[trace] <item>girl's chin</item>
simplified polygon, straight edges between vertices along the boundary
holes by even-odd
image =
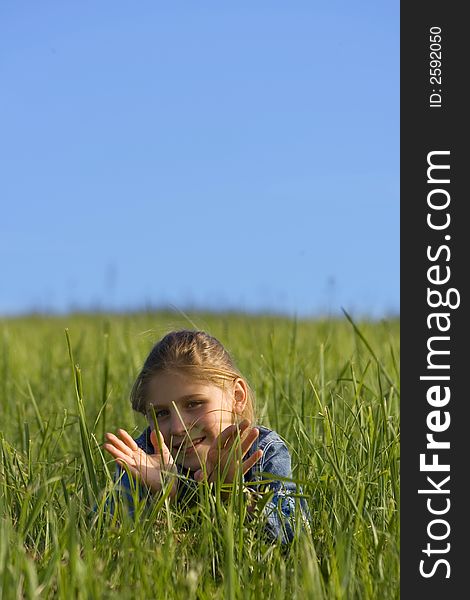
[[[189,452],[185,452],[185,456],[178,456],[177,460],[176,462],[183,467],[192,470],[190,471],[195,471],[199,470],[204,463],[207,455],[208,449],[202,447],[197,450],[193,449]]]

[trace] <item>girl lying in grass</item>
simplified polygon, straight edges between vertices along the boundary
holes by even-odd
[[[104,447],[117,461],[121,488],[125,492],[132,512],[131,484],[129,474],[141,482],[151,495],[159,493],[166,484],[170,486],[170,498],[177,502],[197,497],[195,490],[202,481],[222,483],[222,497],[227,497],[231,486],[241,471],[246,490],[250,495],[249,511],[253,513],[257,498],[261,498],[259,481],[265,481],[266,492],[272,492],[272,496],[263,508],[266,532],[271,539],[279,539],[284,543],[292,541],[294,534],[295,500],[299,493],[292,479],[290,454],[285,444],[276,432],[262,426],[253,426],[253,397],[247,382],[236,368],[229,354],[218,340],[202,331],[181,330],[169,333],[154,346],[147,358],[131,392],[132,408],[148,417],[149,427],[135,440],[123,429],[118,429],[118,436],[107,432]],[[304,525],[308,526],[309,513],[305,500],[300,498],[300,514]]]

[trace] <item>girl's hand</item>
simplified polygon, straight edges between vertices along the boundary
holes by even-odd
[[[218,476],[224,477],[222,483],[232,483],[234,480],[239,467],[244,475],[254,464],[260,460],[263,453],[263,450],[258,450],[251,455],[246,461],[242,460],[259,435],[259,430],[250,426],[249,421],[245,419],[239,425],[235,424],[230,426],[220,433],[209,449],[206,459],[206,469],[207,479],[209,483],[216,481]],[[202,481],[205,475],[202,468],[195,472],[194,477],[196,481]]]
[[[160,440],[158,440],[156,431],[152,431],[150,437],[151,442],[156,454],[148,454],[139,447],[127,431],[120,429],[118,431],[119,438],[115,435],[111,433],[105,433],[107,443],[102,447],[114,457],[117,463],[123,467],[127,467],[133,476],[141,480],[149,488],[155,493],[162,489],[162,480],[164,475],[177,473],[176,465],[165,443],[162,435],[159,431]],[[175,480],[170,493],[170,498],[176,497],[177,487]]]

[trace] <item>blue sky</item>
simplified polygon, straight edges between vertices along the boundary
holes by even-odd
[[[353,313],[378,317],[399,313],[399,2],[349,2],[211,1],[67,2],[6,0],[0,4],[0,134],[0,255],[1,267],[0,316],[38,310],[62,312],[73,309],[133,309],[145,306],[272,311],[303,316],[340,312],[342,306]]]

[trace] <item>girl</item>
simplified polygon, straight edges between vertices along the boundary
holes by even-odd
[[[104,448],[117,460],[121,485],[127,493],[132,510],[128,472],[143,483],[151,494],[158,493],[166,481],[170,486],[170,498],[175,501],[190,500],[198,483],[206,479],[211,483],[217,480],[230,485],[236,477],[237,469],[241,468],[247,489],[257,491],[256,481],[269,479],[268,489],[273,491],[273,496],[264,508],[266,519],[266,531],[270,537],[285,543],[293,540],[296,485],[287,479],[292,478],[290,454],[285,444],[276,432],[262,426],[253,426],[253,395],[246,381],[235,366],[229,354],[218,340],[202,331],[179,330],[168,333],[152,348],[131,391],[132,408],[148,417],[149,427],[135,440],[123,429],[118,429],[118,436],[107,432]],[[305,500],[301,498],[301,513],[304,524],[308,526],[309,513]]]

